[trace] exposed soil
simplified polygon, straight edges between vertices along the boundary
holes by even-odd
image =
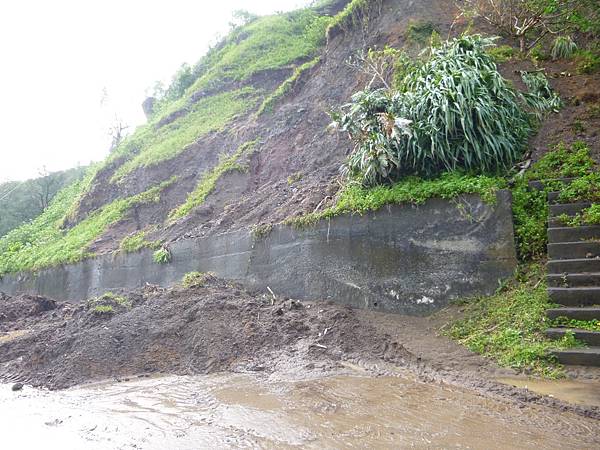
[[[226,371],[241,372],[329,373],[345,363],[357,364],[376,375],[390,374],[398,370],[408,370],[427,382],[442,382],[469,388],[483,395],[503,398],[518,404],[533,403],[600,419],[600,408],[574,405],[496,382],[495,378],[514,375],[513,371],[496,366],[493,362],[470,352],[439,334],[439,327],[450,318],[448,310],[430,318],[419,318],[357,310],[331,303],[284,300],[262,295],[253,295],[236,286],[211,278],[205,286],[191,289],[176,288],[169,290],[153,286],[125,294],[133,307],[119,307],[111,314],[98,314],[85,303],[78,305],[58,302],[34,296],[0,297],[1,310],[5,312],[0,318],[0,381],[19,382],[56,389],[64,388],[93,380],[118,379],[158,373],[181,374],[203,374]],[[600,371],[584,369],[571,374],[600,380]]]

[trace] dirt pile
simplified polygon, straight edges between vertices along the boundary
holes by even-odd
[[[166,289],[150,285],[136,291],[113,294],[75,305],[32,296],[11,297],[0,294],[0,382],[16,382],[56,389],[64,388],[94,380],[117,379],[154,374],[203,374],[219,372],[263,372],[275,377],[291,373],[297,378],[337,374],[350,363],[374,375],[408,374],[428,383],[444,383],[464,387],[479,393],[518,404],[530,403],[600,419],[600,408],[574,405],[497,382],[496,378],[515,375],[514,371],[505,369],[440,335],[439,329],[456,311],[447,310],[435,316],[421,318],[357,310],[331,303],[284,300],[268,295],[252,295],[235,285],[210,277],[202,287]],[[590,379],[600,379],[600,371],[587,370],[573,375]],[[113,308],[101,308],[105,304]]]
[[[0,322],[0,331],[4,333],[4,342],[0,341],[0,374],[3,378],[39,386],[62,388],[95,379],[120,378],[136,374],[158,373],[191,374],[235,370],[243,371],[284,370],[291,364],[307,370],[333,367],[344,358],[381,359],[402,365],[413,356],[401,346],[390,341],[389,336],[361,322],[356,311],[333,304],[306,304],[289,300],[283,301],[264,296],[253,296],[235,286],[213,279],[206,286],[187,290],[180,289],[168,290],[150,286],[138,291],[124,294],[131,306],[122,313],[110,312],[95,307],[93,302],[76,306],[57,302],[51,310],[32,308],[42,299],[27,297],[5,298],[2,303],[8,305],[13,319]]]

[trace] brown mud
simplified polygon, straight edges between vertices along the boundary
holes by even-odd
[[[289,375],[310,377],[333,374],[349,365],[360,368],[371,376],[402,375],[410,374],[422,382],[460,387],[475,394],[509,403],[518,407],[534,405],[600,420],[600,407],[592,404],[576,404],[500,382],[498,378],[515,377],[515,371],[501,368],[482,356],[474,354],[439,334],[439,328],[454,312],[447,310],[427,319],[357,310],[331,303],[284,300],[268,295],[253,295],[236,286],[211,278],[205,286],[189,289],[177,288],[168,290],[152,286],[125,294],[132,306],[117,306],[112,314],[99,313],[85,303],[79,305],[57,302],[34,296],[0,297],[0,310],[5,311],[0,318],[0,382],[20,382],[38,387],[61,389],[96,380],[125,380],[134,377],[161,374],[191,375],[222,372]],[[569,375],[597,383],[600,379],[600,371],[592,369],[574,369]]]

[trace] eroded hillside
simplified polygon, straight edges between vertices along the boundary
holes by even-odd
[[[469,24],[457,19],[457,10],[446,1],[430,0],[416,2],[407,0],[383,1],[322,1],[322,6],[256,19],[239,27],[206,54],[194,68],[192,83],[183,92],[158,101],[147,124],[137,129],[106,160],[90,171],[86,179],[66,190],[42,216],[6,237],[2,246],[5,253],[0,272],[11,272],[77,261],[88,256],[121,250],[132,251],[145,246],[167,245],[177,239],[244,228],[264,227],[293,217],[321,210],[332,204],[340,187],[339,170],[352,145],[343,135],[328,132],[329,111],[339,107],[367,84],[370,78],[346,62],[363,49],[393,46],[417,55],[433,31],[444,37],[460,34]],[[576,76],[575,62],[548,62],[547,71],[566,102],[559,116],[552,116],[544,123],[541,134],[532,141],[535,157],[565,137],[558,130],[576,126],[579,138],[588,142],[594,155],[600,151],[596,129],[600,119],[594,109],[600,84],[599,75]],[[532,68],[531,60],[514,58],[503,63],[502,73],[516,81],[515,71]],[[495,34],[481,24],[474,23],[475,30]],[[579,126],[580,116],[586,116],[586,128]]]

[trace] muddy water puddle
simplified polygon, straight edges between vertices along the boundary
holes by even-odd
[[[20,392],[12,392],[9,385],[0,386],[0,425],[3,448],[88,449],[104,448],[183,449],[218,448],[315,448],[435,448],[516,449],[600,448],[597,421],[541,407],[522,407],[475,395],[462,389],[392,377],[340,376],[303,380],[270,379],[266,376],[224,374],[204,377],[170,377],[114,383],[104,383],[57,392],[44,391],[27,388]]]
[[[553,397],[570,403],[588,406],[596,406],[600,407],[600,382],[596,381],[549,380],[542,380],[512,377],[506,378],[499,378],[498,381],[513,386],[527,389],[540,394]]]

